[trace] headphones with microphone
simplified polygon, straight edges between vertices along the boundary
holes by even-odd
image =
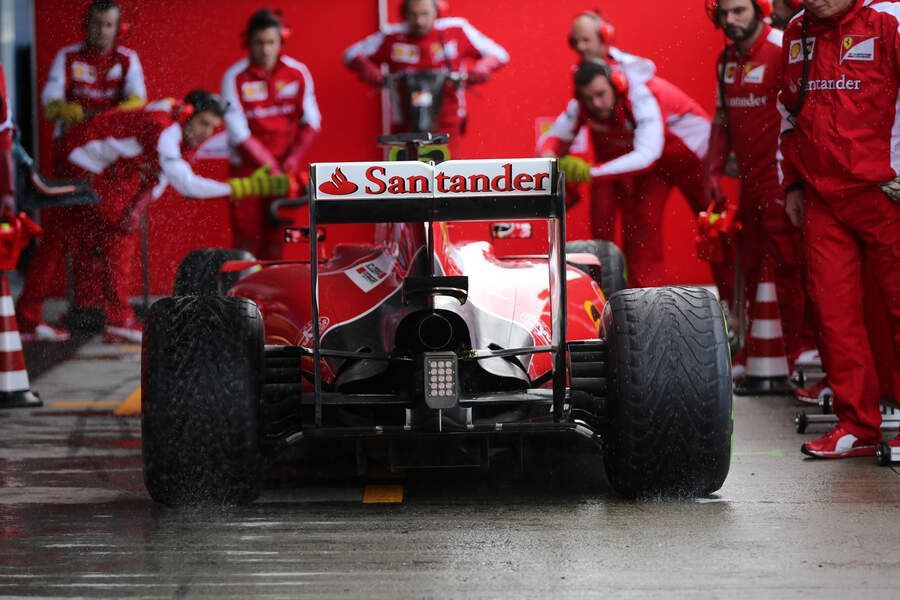
[[[597,25],[597,33],[604,45],[611,45],[615,39],[615,29],[612,24],[607,21],[602,11],[595,7],[592,11],[585,11],[575,16],[572,21],[583,16],[589,17],[595,21]],[[568,43],[571,48],[576,49],[576,42],[571,30],[568,37]]]
[[[88,7],[85,14],[84,26],[85,32],[89,29],[91,20],[95,13],[109,11],[107,10],[118,9],[119,13],[118,23],[117,40],[122,40],[127,37],[131,29],[131,25],[125,14],[125,7],[114,0],[94,0]]]
[[[772,0],[751,0],[758,18],[762,19],[770,17],[773,13],[773,4]],[[719,0],[705,0],[705,10],[708,17],[714,24],[716,28],[720,28],[718,13]],[[795,10],[800,10],[803,6],[804,0],[786,0],[789,6]]]
[[[175,108],[178,122],[183,126],[195,115],[202,112],[209,112],[220,117],[224,117],[225,109],[225,103],[221,97],[205,90],[197,88],[191,91],[186,95],[183,102],[176,104]]]
[[[264,8],[252,14],[248,21],[245,30],[241,32],[241,44],[244,49],[249,48],[252,36],[258,31],[271,28],[278,28],[282,44],[286,43],[292,35],[292,28],[286,23],[281,9],[274,9]]]

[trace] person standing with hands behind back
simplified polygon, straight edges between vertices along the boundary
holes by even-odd
[[[818,315],[822,360],[834,391],[834,410],[839,422],[826,436],[802,445],[803,454],[823,458],[873,455],[882,438],[878,379],[863,317],[863,260],[873,268],[879,290],[888,307],[895,352],[893,371],[894,390],[900,388],[900,161],[900,2],[864,0],[805,0],[806,11],[788,25],[783,42],[784,73],[779,98],[782,121],[780,173],[786,193],[786,210],[793,224],[803,229],[809,291]],[[900,446],[900,437],[890,444]]]

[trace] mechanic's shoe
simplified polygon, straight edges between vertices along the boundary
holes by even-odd
[[[814,405],[823,405],[827,399],[829,401],[834,397],[834,392],[830,385],[826,376],[817,383],[809,387],[798,389],[794,392],[796,399],[802,403]]]
[[[136,318],[131,318],[123,323],[117,324],[107,324],[104,330],[103,339],[104,343],[142,343],[142,324]]]
[[[821,357],[817,348],[807,348],[798,352],[793,358],[793,363],[799,363],[805,367],[822,368],[822,362]]]
[[[732,360],[732,377],[736,380],[746,375],[746,346],[741,348]]]
[[[898,434],[892,441],[888,442],[888,446],[894,448],[900,448],[900,434]]]
[[[21,320],[18,324],[19,333],[20,337],[23,342],[61,342],[70,339],[70,333],[65,330],[55,328],[44,322],[34,323],[22,322]]]
[[[840,458],[860,456],[872,456],[876,454],[877,443],[868,443],[864,442],[837,425],[827,434],[821,438],[802,445],[801,452],[809,456],[820,458]]]

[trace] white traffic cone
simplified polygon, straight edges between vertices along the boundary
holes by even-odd
[[[30,390],[30,385],[23,352],[21,339],[17,327],[13,301],[11,295],[8,277],[5,272],[0,272],[0,408],[35,407],[43,406],[43,403],[37,395]]]
[[[761,280],[757,288],[755,301],[752,308],[750,332],[747,349],[746,375],[735,382],[734,392],[739,395],[792,394],[794,389],[789,379],[789,372],[772,266],[767,259],[763,266]]]

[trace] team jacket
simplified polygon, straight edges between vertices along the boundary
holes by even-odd
[[[780,175],[785,188],[804,181],[825,198],[838,196],[892,180],[900,174],[900,113],[898,109],[900,78],[898,59],[900,55],[900,2],[856,0],[846,12],[824,21],[802,12],[792,20],[784,34],[783,51],[784,72],[779,99],[782,122]],[[803,18],[808,18],[809,73],[804,103],[798,115],[793,116],[802,82],[803,62],[801,30]]]
[[[146,90],[143,73],[137,54],[128,48],[117,46],[109,52],[101,53],[87,47],[83,44],[66,46],[58,52],[52,64],[47,82],[42,93],[42,105],[45,106],[54,99],[62,99],[80,104],[86,113],[98,112],[114,107],[132,94],[146,99]]]
[[[229,197],[231,190],[228,184],[196,175],[187,160],[193,152],[182,144],[182,126],[173,118],[174,101],[167,99],[149,104],[142,109],[129,111],[114,109],[102,113],[69,129],[62,141],[67,162],[89,173],[98,175],[114,167],[118,176],[139,171],[144,182],[142,187],[153,186],[153,198],[159,198],[168,183],[183,196],[197,198]]]
[[[227,103],[225,120],[230,146],[237,146],[253,135],[281,162],[289,153],[301,129],[308,127],[318,131],[321,126],[321,117],[315,96],[313,82],[310,72],[304,64],[286,56],[282,56],[271,73],[253,66],[246,57],[226,70],[222,83],[222,97]]]
[[[573,99],[539,141],[538,153],[552,152],[558,156],[565,156],[580,127],[587,126],[592,138],[596,164],[590,168],[592,177],[610,178],[636,174],[650,170],[666,154],[674,156],[685,151],[694,152],[701,160],[706,157],[710,131],[710,118],[699,105],[678,88],[664,79],[654,76],[645,84],[630,84],[624,98],[620,97],[609,120],[600,121],[593,119],[577,98]]]
[[[727,118],[727,141],[719,147],[711,147],[709,152],[719,154],[719,162],[724,166],[729,147],[734,150],[738,163],[742,188],[745,192],[779,189],[776,159],[781,120],[777,105],[777,100],[782,64],[782,32],[764,24],[764,29],[758,39],[745,55],[739,55],[733,43],[729,43],[717,66],[718,84],[716,98],[717,109],[723,110]]]
[[[391,25],[346,49],[343,57],[344,63],[348,65],[358,56],[364,56],[376,63],[386,63],[391,73],[406,71],[439,70],[460,71],[463,59],[476,59],[486,56],[493,56],[503,65],[509,61],[508,53],[503,48],[473,27],[466,19],[457,17],[437,18],[431,31],[423,37],[414,37],[409,34],[409,25],[405,23]],[[437,119],[451,123],[459,123],[465,114],[465,98],[462,90],[449,82],[444,91],[442,107]],[[395,109],[394,119],[395,123],[403,122],[403,116]],[[400,106],[395,97],[394,107]]]
[[[608,63],[622,71],[628,79],[630,84],[634,85],[646,83],[655,75],[656,69],[655,64],[649,59],[630,54],[611,46],[608,50]],[[573,69],[577,68],[577,64]]]

